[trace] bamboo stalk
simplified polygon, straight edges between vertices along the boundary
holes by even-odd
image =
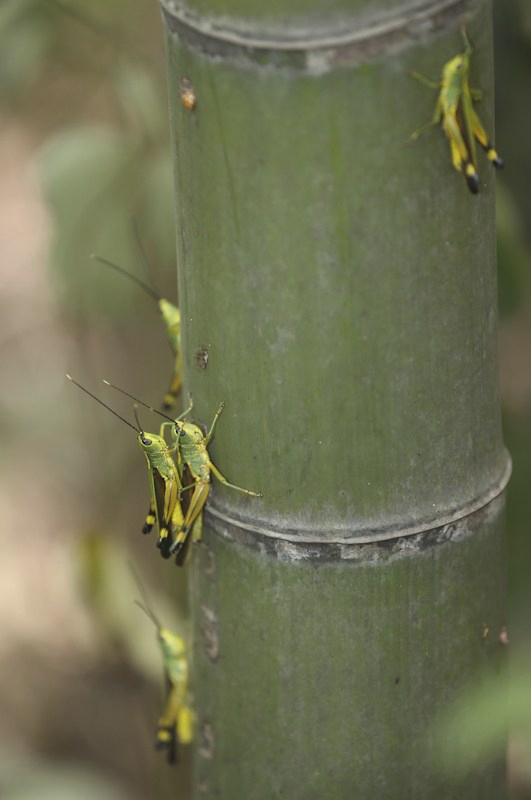
[[[492,129],[492,60],[489,4],[439,1],[415,7],[386,2],[376,17],[369,2],[311,3],[232,0],[178,4],[163,0],[176,183],[179,290],[183,320],[184,377],[198,418],[208,424],[221,399],[226,403],[211,450],[213,460],[230,481],[264,493],[259,501],[215,484],[205,517],[205,540],[194,555],[192,597],[195,632],[195,689],[200,728],[195,753],[194,798],[358,798],[498,800],[504,796],[503,762],[486,766],[457,788],[433,769],[432,722],[470,680],[479,680],[502,656],[498,642],[481,637],[484,622],[493,630],[504,622],[504,547],[503,494],[510,463],[502,442],[497,378],[494,180],[490,165],[480,161],[481,193],[474,198],[451,166],[447,142],[437,129],[413,145],[404,144],[412,132],[430,119],[437,96],[407,76],[411,68],[435,77],[444,63],[462,48],[458,30],[466,10],[474,51],[471,82],[483,89],[482,119]],[[183,103],[182,94],[192,89],[197,103]]]

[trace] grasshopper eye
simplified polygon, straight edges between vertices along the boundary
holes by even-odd
[[[185,430],[183,429],[181,429],[180,432],[180,436],[183,436],[185,434]]]
[[[150,445],[152,444],[152,440],[147,438],[143,436],[141,440],[143,445]]]

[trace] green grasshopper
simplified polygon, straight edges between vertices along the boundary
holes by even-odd
[[[174,449],[168,446],[162,435],[144,432],[139,423],[135,408],[136,427],[71,377],[67,375],[68,379],[130,427],[138,433],[137,441],[147,460],[151,499],[147,516],[142,531],[145,535],[151,532],[156,521],[159,529],[159,537],[157,545],[165,559],[171,557],[170,546],[174,535],[181,529],[184,522],[180,498],[182,487],[181,478],[172,456]],[[190,412],[191,406],[185,413]]]
[[[105,384],[128,397],[151,411],[163,417],[168,421],[162,423],[157,441],[160,453],[167,454],[168,462],[164,467],[164,474],[173,476],[172,467],[177,475],[176,481],[172,479],[172,491],[178,482],[178,497],[177,502],[180,512],[180,525],[177,512],[172,519],[171,530],[172,538],[179,536],[179,550],[170,550],[170,539],[166,537],[161,551],[164,557],[170,557],[176,551],[176,565],[182,566],[185,562],[190,541],[197,542],[202,539],[202,516],[198,515],[187,529],[186,536],[180,533],[184,523],[183,512],[183,501],[187,509],[188,492],[193,486],[182,486],[183,463],[179,457],[177,444],[175,441],[172,447],[168,446],[163,436],[165,428],[169,426],[173,429],[176,423],[188,414],[193,409],[193,403],[190,396],[188,407],[176,420],[159,411],[131,394],[125,390],[104,380]],[[144,526],[143,533],[149,533],[153,524],[160,516],[157,503],[153,504],[157,497],[157,480],[154,481],[155,495],[152,490],[152,500]],[[172,458],[173,453],[177,455],[177,466]],[[192,537],[187,535],[192,529]],[[150,474],[156,472],[150,468]],[[159,537],[159,548],[161,541]],[[150,464],[148,459],[148,469]]]
[[[178,553],[186,541],[192,526],[202,519],[202,511],[210,491],[211,485],[211,474],[215,475],[224,485],[254,497],[262,497],[262,494],[241,487],[231,483],[224,477],[211,460],[207,450],[207,446],[213,437],[216,424],[224,408],[224,403],[221,402],[208,432],[205,436],[198,426],[182,419],[185,414],[175,420],[172,429],[178,461],[182,469],[187,468],[193,481],[186,489],[192,488],[193,492],[181,528],[177,533],[170,548],[170,553]]]
[[[193,740],[195,717],[191,704],[188,688],[189,672],[186,644],[180,636],[161,626],[151,607],[145,590],[136,572],[131,568],[142,598],[142,602],[135,600],[136,605],[142,609],[155,626],[162,655],[168,691],[164,710],[158,721],[154,747],[158,750],[166,750],[168,763],[175,764],[178,759],[178,744],[189,744]]]
[[[173,536],[183,524],[183,515],[181,503],[181,496],[182,484],[178,469],[172,457],[173,448],[169,448],[162,435],[146,434],[141,430],[135,408],[135,415],[139,432],[138,442],[146,456],[150,486],[151,499],[146,520],[142,529],[143,535],[151,532],[153,525],[157,522],[159,530],[159,538],[156,544],[164,558],[168,558],[171,554],[170,544]]]
[[[160,296],[148,285],[136,276],[114,262],[93,254],[92,258],[119,272],[135,283],[149,296],[157,302],[166,331],[167,338],[175,358],[173,370],[169,388],[163,400],[163,407],[167,410],[172,407],[181,388],[182,382],[181,324],[181,317],[179,308]]]
[[[469,87],[469,77],[470,61],[473,50],[464,26],[461,31],[465,46],[465,50],[446,63],[443,67],[440,81],[433,81],[415,72],[409,73],[414,77],[429,87],[439,89],[439,94],[432,121],[412,134],[409,141],[414,141],[430,127],[440,124],[450,143],[451,157],[454,168],[463,173],[469,190],[474,194],[479,192],[480,181],[477,171],[476,148],[476,140],[486,152],[488,160],[497,168],[503,168],[503,162],[490,142],[475,110],[473,104],[481,99],[481,91]]]
[[[251,496],[262,497],[262,494],[241,487],[231,483],[224,477],[211,460],[206,447],[213,437],[216,424],[224,408],[224,403],[220,404],[208,433],[204,435],[200,428],[193,423],[183,420],[193,406],[191,399],[189,408],[174,420],[134,397],[119,387],[112,386],[117,390],[154,412],[166,417],[169,421],[161,424],[161,437],[165,428],[171,426],[171,432],[174,442],[171,452],[175,453],[181,477],[187,470],[193,483],[182,487],[181,494],[193,488],[192,495],[188,503],[183,523],[177,532],[170,548],[170,554],[177,554],[177,564],[184,563],[183,553],[189,540],[189,534],[192,529],[192,541],[200,541],[202,532],[202,511],[211,489],[211,472],[225,485]]]

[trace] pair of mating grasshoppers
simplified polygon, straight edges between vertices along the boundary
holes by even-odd
[[[209,430],[205,435],[199,426],[185,419],[192,409],[192,402],[182,414],[173,419],[106,381],[104,383],[129,397],[135,401],[134,411],[136,426],[120,415],[89,390],[67,375],[68,379],[130,427],[136,431],[138,444],[146,456],[150,486],[150,504],[142,532],[150,533],[156,521],[159,530],[158,547],[164,559],[176,554],[176,563],[181,566],[185,562],[190,536],[195,541],[200,541],[202,533],[202,512],[210,491],[212,473],[225,485],[250,496],[261,497],[261,494],[229,482],[212,462],[208,453],[207,447],[214,435],[215,427],[224,407],[224,402],[219,405]],[[160,428],[159,434],[149,433],[143,430],[138,419],[137,403],[166,418]],[[172,441],[170,445],[166,442],[164,434],[168,427]],[[188,485],[183,485],[186,478],[192,482]]]
[[[470,60],[473,50],[464,25],[461,32],[466,49],[446,63],[443,67],[440,81],[432,81],[413,71],[412,76],[431,88],[438,89],[439,93],[432,121],[412,134],[409,141],[414,141],[428,129],[440,124],[449,141],[452,163],[455,169],[463,174],[470,192],[477,195],[480,185],[480,181],[477,171],[476,142],[485,150],[489,161],[497,168],[503,168],[503,162],[492,145],[474,108],[473,104],[481,99],[481,90],[470,88],[469,83]]]

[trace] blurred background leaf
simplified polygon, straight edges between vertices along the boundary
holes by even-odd
[[[116,781],[96,775],[82,768],[73,768],[68,765],[58,765],[54,767],[42,760],[14,758],[9,760],[4,757],[0,762],[0,792],[3,800],[73,800],[95,800],[135,800],[141,796],[127,791]]]
[[[452,708],[437,722],[435,733],[438,743],[438,767],[458,783],[472,769],[476,769],[494,760],[504,758],[508,734],[514,746],[511,752],[518,753],[518,758],[512,762],[514,788],[522,798],[530,796],[529,778],[531,774],[531,762],[528,757],[531,752],[531,651],[522,649],[513,659],[509,669],[505,669],[499,674],[493,675],[480,685],[474,684]]]

